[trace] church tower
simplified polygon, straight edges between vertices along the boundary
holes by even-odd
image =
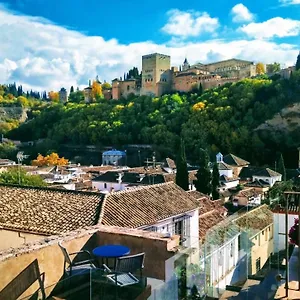
[[[185,71],[189,69],[190,67],[190,63],[189,65],[188,61],[186,57],[185,59],[182,66],[182,71]]]

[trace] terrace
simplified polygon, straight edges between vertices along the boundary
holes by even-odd
[[[70,253],[85,250],[91,251],[99,245],[120,244],[129,247],[132,254],[145,252],[144,270],[138,284],[127,287],[122,287],[118,293],[118,299],[147,299],[154,293],[155,289],[163,285],[168,277],[172,267],[168,262],[178,250],[179,237],[165,238],[160,234],[152,232],[99,225],[78,231],[74,231],[60,236],[52,236],[40,241],[31,243],[19,248],[11,248],[0,253],[0,271],[2,275],[0,279],[0,300],[19,299],[44,299],[37,279],[31,286],[33,273],[44,273],[45,299],[115,299],[116,288],[105,277],[104,271],[100,268],[68,277],[64,276],[64,258],[58,242],[62,243]],[[18,292],[28,286],[27,290],[19,297]],[[101,263],[96,261],[95,265],[100,267]],[[6,290],[2,289],[7,286]]]
[[[156,232],[101,225],[91,226],[54,236],[49,236],[18,248],[10,248],[0,252],[0,300],[21,299],[126,299],[173,300],[182,299],[186,300],[207,298],[205,299],[252,299],[275,299],[283,297],[285,292],[285,280],[286,252],[285,246],[280,239],[284,232],[278,217],[269,210],[267,206],[263,205],[257,208],[245,208],[233,215],[224,219],[224,211],[213,210],[215,217],[221,216],[220,223],[215,226],[211,226],[212,219],[208,211],[199,221],[199,231],[201,239],[201,244],[197,243],[187,247],[180,246],[180,237],[176,235],[171,236]],[[96,247],[103,245],[118,244],[124,245],[130,249],[130,255],[145,252],[144,269],[138,283],[127,287],[117,288],[107,279],[107,275],[102,268],[102,261],[95,260],[96,269],[78,275],[74,274],[69,277],[64,276],[64,258],[61,250],[58,245],[59,241],[71,253],[83,250],[93,251]],[[289,246],[290,266],[288,279],[289,285],[289,296],[293,293],[297,293],[298,247]],[[38,280],[31,285],[32,279],[30,275],[22,273],[26,268],[32,268],[31,275],[37,271],[36,264],[40,273],[44,273],[45,296],[40,289]],[[28,287],[20,297],[16,295],[23,287]],[[8,284],[9,288],[3,295],[3,290]],[[80,260],[80,256],[75,256],[74,261]],[[204,232],[204,227],[211,228]]]

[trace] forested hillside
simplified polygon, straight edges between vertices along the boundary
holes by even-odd
[[[23,92],[22,86],[18,86],[14,83],[9,85],[0,85],[0,134],[5,134],[13,129],[18,127],[22,123],[29,119],[34,118],[44,108],[49,105],[46,101],[46,95],[41,95],[44,97],[44,101],[42,101],[40,93],[32,91],[28,92]]]
[[[35,140],[41,138],[48,138],[59,144],[84,144],[105,145],[119,147],[126,144],[153,144],[160,153],[171,157],[175,155],[178,139],[181,135],[185,142],[187,159],[192,162],[197,162],[198,150],[205,147],[213,155],[219,151],[226,153],[232,152],[254,163],[264,164],[273,162],[278,151],[282,152],[300,146],[300,137],[299,130],[291,131],[285,135],[256,130],[259,125],[270,119],[283,108],[293,103],[300,102],[300,74],[298,70],[290,80],[252,79],[245,79],[237,83],[226,85],[200,93],[165,95],[159,98],[152,98],[145,96],[137,97],[133,96],[119,101],[109,101],[101,99],[97,103],[89,104],[78,103],[54,104],[43,110],[30,121],[9,132],[10,138],[25,140]]]

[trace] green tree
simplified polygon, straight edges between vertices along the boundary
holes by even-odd
[[[280,63],[275,62],[272,64],[267,65],[267,73],[271,74],[274,73],[279,72],[281,67],[280,64]]]
[[[21,168],[19,169],[16,167],[4,172],[0,173],[0,183],[5,184],[19,184],[23,186],[35,186],[39,187],[46,186],[46,184],[40,176],[36,175],[28,175],[25,170]]]
[[[297,67],[295,67],[297,72],[299,69],[300,71],[300,51],[297,57],[296,66]]]
[[[212,179],[212,196],[214,200],[219,199],[219,195],[218,188],[220,184],[219,180],[220,176],[218,166],[219,165],[215,162],[213,166]]]
[[[189,182],[187,164],[185,150],[184,142],[182,138],[180,142],[179,152],[176,159],[176,170],[177,168],[176,175],[176,184],[185,190],[188,190],[189,188]]]
[[[212,177],[211,172],[209,168],[209,158],[207,152],[203,149],[200,150],[199,161],[199,166],[200,166],[196,174],[196,178],[195,184],[196,190],[205,194],[210,195],[212,191],[211,181]]]
[[[278,171],[281,175],[282,173],[282,180],[285,181],[286,181],[286,170],[284,162],[283,156],[281,153],[279,158],[278,165]]]
[[[70,89],[70,94],[74,92],[74,87],[72,85]]]

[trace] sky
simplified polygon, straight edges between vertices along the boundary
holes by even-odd
[[[220,0],[210,1],[192,0],[188,1],[168,0],[118,0],[110,1],[88,0],[0,0],[0,83],[13,83],[22,84],[25,89],[56,91],[63,87],[69,89],[71,85],[82,88],[88,85],[88,80],[94,78],[98,75],[100,80],[109,82],[113,79],[121,76],[134,66],[141,68],[141,56],[156,52],[171,55],[171,66],[179,66],[187,56],[190,64],[214,62],[225,59],[236,58],[266,63],[280,62],[282,67],[294,65],[300,49],[300,0],[280,0],[246,1]]]

